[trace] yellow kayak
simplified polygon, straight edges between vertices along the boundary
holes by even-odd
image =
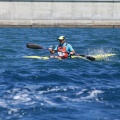
[[[97,60],[104,60],[110,57],[112,57],[116,55],[117,54],[99,54],[97,55],[93,55],[93,57]]]
[[[45,60],[51,59],[49,57],[45,56],[46,57],[38,56],[23,56],[23,58],[32,58]]]
[[[103,60],[110,57],[117,55],[115,54],[105,54],[101,55],[103,54],[99,54],[97,55],[93,55],[90,57],[94,57],[96,61],[97,60]],[[47,56],[23,56],[23,58],[32,58],[36,59],[47,60],[51,58]],[[80,56],[71,56],[72,59],[77,58],[84,59],[88,60],[84,57]],[[88,56],[89,56],[89,55],[88,54]]]

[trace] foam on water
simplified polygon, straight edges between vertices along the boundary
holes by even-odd
[[[104,61],[103,60],[108,62],[109,61],[115,61],[116,60],[117,52],[113,51],[115,50],[111,48],[104,49],[106,48],[101,48],[97,49],[88,49],[88,50],[87,54],[91,56],[102,56],[98,59],[100,60]],[[107,57],[107,55],[108,55],[108,56]],[[111,56],[110,57],[110,55],[111,55]]]

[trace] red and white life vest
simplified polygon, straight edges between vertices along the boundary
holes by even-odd
[[[68,58],[68,52],[66,50],[66,46],[61,46],[63,47],[59,46],[58,47],[58,56],[62,58],[62,59],[67,58]]]

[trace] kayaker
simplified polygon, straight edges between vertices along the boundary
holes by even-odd
[[[57,52],[58,54],[58,56],[51,55],[50,58],[54,58],[63,59],[70,57],[70,56],[75,54],[75,52],[72,46],[69,44],[65,42],[65,37],[64,36],[60,36],[58,39],[58,40],[60,44],[53,49],[51,48],[49,48],[50,53],[53,54]]]

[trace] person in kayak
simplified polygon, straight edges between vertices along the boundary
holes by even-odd
[[[51,55],[50,58],[54,58],[63,59],[70,57],[70,56],[75,54],[75,52],[72,46],[69,44],[65,42],[65,37],[64,36],[60,36],[58,39],[60,44],[53,49],[51,48],[49,48],[50,53],[53,54],[57,52],[58,54],[58,56],[55,56]]]

